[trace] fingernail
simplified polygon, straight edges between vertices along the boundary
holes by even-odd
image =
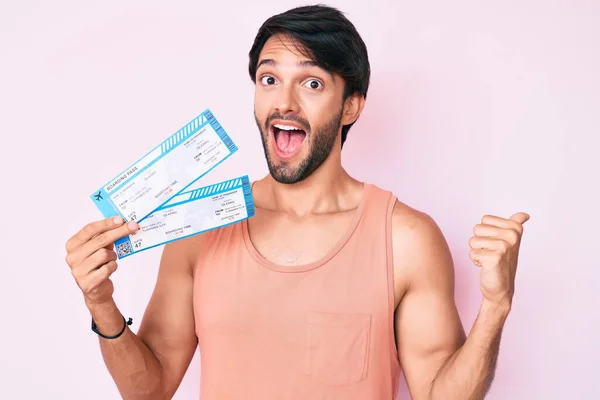
[[[123,221],[121,217],[115,217],[113,220],[114,223],[117,224],[117,225],[122,223]]]
[[[130,222],[128,225],[129,229],[132,230],[137,230],[137,223],[135,222]]]

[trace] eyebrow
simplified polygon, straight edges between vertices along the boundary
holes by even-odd
[[[317,63],[311,60],[304,60],[297,63],[297,66],[303,68],[314,67],[318,67]],[[275,60],[271,59],[262,59],[257,66],[257,70],[261,65],[277,66],[277,62]]]
[[[297,63],[298,68],[305,68],[316,67],[322,69],[317,63],[311,60],[302,60]],[[257,65],[257,69],[264,65],[275,67],[277,66],[277,62],[273,59],[261,59]],[[335,80],[333,76],[333,74],[328,71],[324,71],[327,73],[331,76],[332,80],[336,81]]]

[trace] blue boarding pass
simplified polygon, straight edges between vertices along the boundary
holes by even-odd
[[[126,221],[143,221],[150,214],[206,174],[238,150],[234,143],[209,109],[207,109],[136,162],[94,192],[90,197],[105,217],[120,216]]]
[[[253,216],[255,210],[250,181],[247,175],[194,190],[181,193],[162,206],[142,221],[138,222],[139,230],[115,242],[115,250],[119,259],[127,257],[145,250],[177,240],[221,227],[233,224]]]

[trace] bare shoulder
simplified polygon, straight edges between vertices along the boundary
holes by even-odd
[[[165,268],[174,269],[182,269],[189,270],[190,273],[193,273],[193,269],[200,255],[205,242],[207,233],[203,233],[167,243],[163,250],[161,262]]]
[[[405,265],[404,261],[411,261],[410,264],[414,267],[418,264],[425,261],[432,261],[431,255],[438,256],[446,252],[448,248],[446,240],[438,224],[429,214],[411,207],[397,200],[392,215],[392,241],[395,258],[401,265]]]
[[[433,218],[425,212],[409,206],[397,200],[392,215],[392,249],[393,253],[396,296],[396,305],[400,301],[404,294],[412,287],[425,285],[433,279],[438,281],[443,286],[452,286],[454,282],[452,259],[447,242],[439,226]]]

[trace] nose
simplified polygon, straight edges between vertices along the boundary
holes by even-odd
[[[295,92],[291,84],[283,84],[285,85],[280,85],[280,89],[278,94],[277,103],[277,109],[280,113],[284,115],[288,113],[297,113],[299,108]]]

